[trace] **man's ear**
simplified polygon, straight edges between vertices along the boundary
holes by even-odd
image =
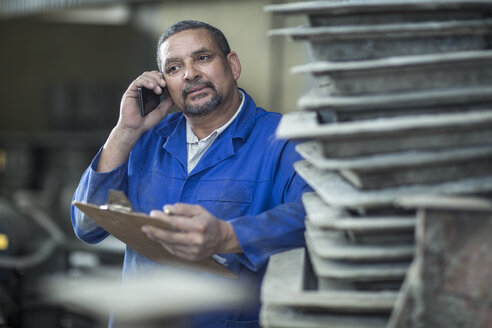
[[[236,53],[232,51],[227,55],[227,60],[232,72],[235,81],[236,79],[236,82],[239,78],[241,73],[241,66],[237,53]]]

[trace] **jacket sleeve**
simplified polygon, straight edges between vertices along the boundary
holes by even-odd
[[[101,151],[100,150],[82,176],[81,180],[74,194],[73,201],[88,203],[96,205],[102,205],[106,203],[108,195],[110,189],[114,189],[121,190],[127,193],[127,173],[128,161],[122,164],[110,172],[102,173],[96,171]],[[80,239],[89,243],[98,243],[107,237],[109,233],[99,226],[82,212],[73,205],[71,207],[71,219],[75,234]]]
[[[302,159],[295,151],[295,143],[288,142],[282,147],[277,166],[273,169],[274,179],[272,197],[278,198],[278,205],[255,216],[243,216],[230,221],[235,231],[242,249],[243,253],[236,255],[241,262],[251,270],[256,271],[266,264],[270,256],[276,253],[305,245],[304,233],[305,227],[305,212],[302,202],[302,193],[312,190],[294,170],[293,163]]]

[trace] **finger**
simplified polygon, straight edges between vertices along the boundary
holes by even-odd
[[[203,217],[197,217],[199,216],[191,217],[174,214],[167,217],[168,222],[172,225],[178,230],[185,232],[197,232],[202,233],[206,232],[208,224],[210,219]],[[214,217],[209,217],[212,218]]]
[[[155,92],[157,94],[161,94],[163,91],[159,84],[156,80],[147,78],[141,78],[139,82],[141,81],[141,83],[136,83],[137,87],[144,87]]]
[[[165,205],[164,204],[163,209],[164,214],[169,215],[174,215],[174,213],[172,205]]]
[[[169,233],[151,226],[144,226],[142,229],[146,234],[148,238],[157,242],[171,254],[187,260],[194,261],[202,259],[208,256],[208,252],[203,252],[203,238],[197,234],[181,233]]]
[[[161,94],[166,85],[165,81],[161,73],[156,71],[152,72],[145,72],[137,78],[134,82],[134,83],[137,88],[140,87],[144,87],[148,89],[152,90],[157,94]]]
[[[184,246],[178,245],[169,245],[168,243],[157,240],[154,240],[157,242],[168,252],[172,255],[176,256],[189,261],[194,261],[199,260],[205,258],[205,256],[201,255],[199,247],[195,246],[183,245]]]
[[[146,225],[142,227],[142,231],[151,239],[169,245],[174,248],[176,246],[181,246],[186,247],[198,245],[203,242],[203,238],[197,234],[193,234],[185,232],[173,232],[160,229],[150,225]]]
[[[143,75],[150,78],[155,80],[160,86],[164,87],[166,84],[164,77],[164,76],[160,71],[154,70],[152,71],[145,72],[141,75]]]
[[[170,216],[165,214],[164,212],[156,210],[152,210],[149,216],[154,219],[158,220],[165,223],[167,225],[164,227],[159,227],[162,229],[166,229],[174,231],[179,231],[180,229],[175,226],[170,217]],[[149,115],[152,114],[151,112]]]
[[[198,205],[194,205],[183,203],[177,203],[173,205],[167,205],[166,208],[172,211],[174,215],[178,215],[190,217],[201,215],[205,213],[208,213],[202,206]]]
[[[200,205],[193,205],[182,203],[177,203],[173,205],[165,205],[162,212],[157,210],[151,211],[150,216],[158,218],[170,224],[178,230],[190,232],[198,232],[202,233],[206,232],[208,226],[211,222],[211,220],[218,220]]]
[[[165,230],[154,227],[152,226],[146,225],[141,228],[142,232],[144,232],[148,238],[158,243],[168,250],[172,247],[172,243],[169,239],[168,235],[165,231]]]
[[[170,217],[170,214],[165,212],[166,211],[153,210],[149,213],[149,217],[150,216],[154,218],[160,219],[167,222],[171,222],[169,221]]]
[[[180,247],[178,246],[173,249],[173,255],[184,259],[190,261],[197,261],[206,258],[207,256],[200,253],[198,249],[194,248],[186,247]]]

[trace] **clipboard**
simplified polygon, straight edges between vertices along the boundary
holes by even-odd
[[[157,242],[148,238],[141,228],[145,225],[151,225],[163,229],[176,231],[176,229],[166,222],[132,210],[131,204],[125,195],[121,191],[111,190],[108,197],[108,203],[104,205],[98,206],[91,204],[75,201],[71,203],[104,229],[145,257],[158,263],[185,268],[197,271],[211,273],[230,278],[238,279],[235,274],[212,258],[208,258],[200,261],[190,261],[182,259],[170,253]]]

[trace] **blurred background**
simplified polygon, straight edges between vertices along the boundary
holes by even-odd
[[[258,105],[272,111],[286,113],[295,110],[297,98],[309,87],[305,76],[290,74],[289,67],[307,61],[308,49],[286,38],[267,37],[267,30],[303,24],[302,17],[277,17],[263,11],[263,7],[278,1],[256,0],[161,1],[99,0],[0,0],[0,64],[1,68],[0,107],[0,327],[92,327],[91,319],[68,312],[44,301],[36,290],[40,277],[62,272],[76,276],[103,266],[120,267],[124,250],[119,242],[109,239],[99,245],[86,245],[75,239],[70,222],[70,204],[73,193],[80,177],[116,122],[118,115],[120,98],[130,82],[146,70],[156,69],[156,43],[159,36],[169,25],[183,19],[203,20],[222,30],[241,60],[242,72],[239,85],[252,95]]]

